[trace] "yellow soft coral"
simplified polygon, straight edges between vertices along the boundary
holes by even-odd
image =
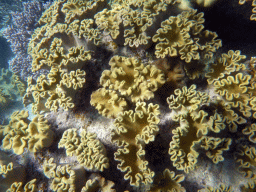
[[[241,73],[239,73],[234,76],[227,76],[227,77],[220,80],[215,81],[214,84],[215,91],[222,96],[227,100],[230,106],[239,108],[239,109],[243,114],[243,115],[247,117],[251,116],[251,112],[250,111],[251,109],[249,105],[250,95],[248,92],[248,87],[250,87],[250,82],[251,76],[249,75],[244,75]]]
[[[256,20],[256,0],[252,0],[252,7],[253,7],[252,11],[252,15],[250,16],[250,20]],[[239,0],[239,4],[241,5],[245,3],[247,0]]]
[[[96,0],[92,1],[86,0],[87,1],[79,0],[67,0],[67,1],[63,6],[61,10],[65,15],[65,21],[66,23],[70,23],[71,20],[77,16],[82,16],[82,15],[87,13],[93,9],[97,8],[97,4],[98,4],[105,1],[103,0]]]
[[[200,6],[205,7],[209,7],[213,5],[214,5],[214,3],[218,0],[193,0]]]
[[[58,192],[70,192],[75,191],[75,176],[76,178],[75,172],[76,171],[72,170],[70,165],[60,166],[56,166],[55,162],[54,164],[53,161],[54,159],[52,158],[48,160],[45,160],[43,166],[44,174],[50,179],[52,179],[50,187],[51,190]]]
[[[256,176],[255,171],[254,173],[255,166],[256,168],[256,163],[255,159],[256,155],[256,151],[255,147],[251,146],[244,145],[240,144],[237,148],[238,148],[236,153],[235,154],[236,163],[237,162],[239,163],[238,170],[245,176],[243,177],[250,178],[255,178]]]
[[[221,41],[216,39],[218,34],[207,30],[203,31],[203,25],[204,19],[202,19],[203,15],[202,13],[196,14],[196,10],[190,9],[192,10],[182,12],[182,13],[176,16],[172,16],[167,19],[161,23],[161,28],[158,29],[156,33],[152,38],[153,42],[156,42],[156,49],[155,53],[158,58],[160,57],[163,58],[168,55],[172,57],[179,56],[188,63],[192,60],[197,60],[212,57],[213,53],[221,46]]]
[[[180,182],[184,181],[185,178],[184,175],[175,175],[175,173],[174,172],[169,170],[170,169],[165,169],[161,175],[156,178],[155,179],[153,187],[150,190],[150,192],[157,192],[168,191],[166,192],[173,191],[177,191],[184,192],[186,191],[185,188],[180,185]]]
[[[11,119],[8,125],[4,126],[2,126],[4,138],[2,142],[2,145],[4,149],[12,149],[14,153],[18,154],[22,154],[23,153],[25,148],[27,148],[31,152],[35,152],[39,151],[44,147],[49,147],[52,143],[54,135],[54,133],[50,130],[50,126],[48,125],[48,121],[46,120],[41,116],[36,116],[32,121],[28,120],[28,112],[26,111],[17,111],[12,114]]]
[[[1,191],[6,191],[13,183],[17,182],[17,183],[21,182],[21,183],[25,181],[26,177],[26,171],[24,165],[22,165],[20,164],[11,157],[10,158],[10,154],[0,151],[0,178],[1,176],[0,185]]]
[[[143,101],[145,99],[150,99],[154,97],[154,92],[159,87],[165,83],[164,74],[158,69],[154,66],[148,66],[150,65],[144,66],[140,61],[133,57],[131,58],[122,57],[118,56],[113,56],[109,63],[111,67],[111,70],[105,70],[102,74],[100,81],[101,85],[106,88],[112,89],[120,92],[120,94],[127,97],[130,96],[133,102],[139,101]]]
[[[248,126],[242,130],[242,133],[246,135],[249,135],[249,141],[253,142],[251,143],[256,143],[256,135],[255,137],[256,129],[256,124],[254,123]]]
[[[120,30],[122,21],[121,17],[122,17],[123,12],[127,12],[127,9],[120,5],[116,5],[113,9],[109,10],[108,9],[104,9],[100,12],[98,13],[94,16],[96,24],[97,24],[99,29],[102,30],[103,30],[110,34],[113,39],[116,39],[120,33]]]
[[[79,163],[87,169],[89,170],[98,171],[102,171],[110,166],[109,165],[108,159],[106,156],[106,152],[105,148],[102,143],[98,140],[96,139],[96,135],[88,132],[84,130],[81,132],[79,137],[76,129],[69,129],[64,132],[62,138],[59,143],[58,147],[61,148],[63,147],[66,148],[66,153],[68,156],[72,156],[72,155],[76,156]]]
[[[221,57],[218,57],[215,62],[214,64],[210,65],[209,71],[205,76],[209,79],[207,79],[209,84],[212,84],[214,81],[219,80],[224,77],[224,76],[236,71],[243,70],[246,68],[244,64],[242,63],[245,59],[246,57],[245,55],[241,55],[241,51],[237,50],[236,51],[230,50],[229,50],[227,54],[225,53],[222,54]]]
[[[144,65],[137,60],[137,59],[133,58],[129,58],[117,56],[113,56],[108,64],[111,66],[111,70],[105,70],[102,74],[100,81],[100,82],[103,86],[104,87],[109,87],[110,89],[119,90],[122,95],[126,96],[130,96],[132,93],[132,91],[136,89],[140,82],[139,82],[138,78],[139,74],[139,70],[141,70],[143,66]]]
[[[123,112],[115,121],[116,128],[113,132],[112,136],[112,140],[117,144],[119,148],[115,154],[115,160],[120,161],[117,168],[126,173],[124,177],[126,180],[130,180],[130,185],[138,187],[143,184],[146,185],[152,183],[154,174],[147,165],[148,165],[148,161],[145,160],[145,151],[142,147],[146,144],[153,141],[159,129],[157,125],[159,122],[157,115],[159,115],[158,105],[149,104],[146,108],[146,103],[142,102],[138,102],[134,113],[132,110]],[[127,159],[131,159],[128,162]]]
[[[9,165],[6,165],[0,164],[0,175],[4,175],[2,176],[5,177],[5,175],[9,172],[13,170],[13,163],[11,162],[9,163],[7,164]]]
[[[79,69],[75,71],[71,71],[70,73],[64,73],[60,74],[62,75],[62,81],[61,79],[60,84],[62,84],[66,86],[68,88],[74,87],[73,88],[74,90],[75,88],[75,90],[79,88],[82,88],[84,83],[85,83],[85,77],[84,79],[85,73],[85,71],[82,71]]]
[[[227,186],[222,183],[218,186],[220,187],[214,187],[208,186],[204,189],[199,190],[198,192],[232,192],[233,190],[231,186]]]
[[[225,117],[223,118],[220,114],[214,113],[212,117],[205,111],[200,109],[201,106],[206,104],[210,102],[208,94],[196,90],[196,86],[192,85],[188,90],[186,86],[181,89],[177,89],[174,91],[175,95],[171,95],[167,100],[169,106],[173,111],[172,117],[174,121],[180,122],[180,126],[172,130],[173,135],[172,140],[170,143],[169,153],[174,166],[179,170],[183,170],[186,172],[193,170],[197,162],[197,158],[199,154],[198,147],[206,150],[206,155],[215,163],[217,163],[224,160],[222,153],[227,150],[228,150],[232,140],[229,138],[224,138],[214,137],[208,136],[208,133],[213,132],[218,133],[226,128],[225,122],[229,120]],[[233,113],[229,113],[226,111],[226,115],[233,115]]]
[[[29,124],[27,131],[28,135],[28,150],[31,152],[35,152],[39,151],[44,147],[49,147],[52,143],[54,138],[54,134],[53,131],[50,130],[50,126],[48,125],[48,121],[45,119],[44,119],[42,115],[37,115]]]
[[[24,104],[27,105],[32,102],[32,108],[34,113],[40,113],[48,111],[56,111],[60,107],[64,108],[64,111],[74,107],[73,99],[72,99],[77,89],[81,88],[85,82],[85,71],[82,71],[79,69],[75,71],[71,71],[70,73],[66,73],[65,71],[58,68],[52,67],[47,77],[44,75],[39,76],[36,82],[32,78],[28,78],[28,87],[27,92],[24,97]]]
[[[182,16],[180,15],[176,17],[172,16],[167,20],[162,22],[161,24],[161,28],[157,30],[157,34],[153,36],[152,40],[154,41],[152,42],[159,42],[156,46],[156,54],[159,59],[159,57],[163,58],[168,55],[173,56],[178,56],[178,49],[185,46],[187,44],[192,44],[192,40],[188,38],[190,37],[188,32],[189,28],[192,24],[191,22],[187,22],[186,20],[182,20]]]
[[[116,118],[119,113],[124,111],[127,107],[127,103],[124,98],[118,96],[117,92],[114,90],[108,90],[104,88],[101,88],[96,91],[92,93],[90,102],[92,106],[93,106],[98,110],[100,114],[109,118]]]
[[[38,77],[36,81],[28,80],[28,87],[27,92],[24,98],[24,104],[33,103],[33,113],[39,113],[49,111],[55,111],[62,106],[66,110],[74,107],[74,103],[73,98],[78,89],[83,87],[85,83],[85,71],[81,69],[85,64],[86,61],[91,59],[91,52],[88,48],[94,43],[98,46],[99,40],[99,31],[98,31],[92,27],[94,22],[92,19],[85,19],[84,16],[89,12],[97,10],[98,4],[105,3],[104,1],[88,1],[84,2],[79,0],[73,1],[68,0],[64,1],[59,0],[54,2],[48,10],[43,15],[39,22],[41,25],[32,36],[29,46],[28,51],[32,58],[32,70],[37,71],[40,69],[48,69],[49,71],[48,75],[42,75]]]
[[[116,190],[111,188],[114,186],[114,182],[105,179],[105,178],[98,175],[93,174],[90,176],[94,178],[87,180],[86,185],[82,188],[81,192],[92,192],[99,191],[99,190],[103,192],[115,192]]]
[[[194,116],[189,113],[185,114],[181,121],[183,125],[177,128],[172,131],[173,135],[172,140],[170,143],[169,154],[170,154],[173,165],[175,167],[179,170],[183,170],[187,173],[195,168],[195,166],[197,162],[197,158],[199,154],[195,149],[195,145],[199,143],[201,136],[206,134],[208,132],[208,128],[205,119],[207,115],[207,113],[201,110],[200,110],[198,114]]]
[[[222,155],[223,151],[225,151],[229,150],[229,147],[231,144],[232,139],[230,138],[222,138],[206,137],[202,137],[202,138],[200,141],[200,146],[206,150],[207,151],[206,154],[211,160],[212,158],[213,163],[217,164],[218,163],[221,161],[224,161],[224,157]]]
[[[191,85],[188,89],[185,85],[182,89],[176,89],[174,92],[174,94],[167,98],[167,103],[169,104],[169,108],[173,110],[174,110],[175,113],[173,117],[175,119],[182,117],[184,112],[186,113],[187,111],[191,112],[196,110],[199,109],[200,106],[209,102],[209,97],[206,93],[198,91],[196,91],[196,85]]]
[[[14,182],[6,192],[36,192],[37,190],[37,188],[35,184],[36,180],[37,179],[34,179],[32,180],[25,184],[25,185],[22,189],[22,184],[23,186],[22,182]]]

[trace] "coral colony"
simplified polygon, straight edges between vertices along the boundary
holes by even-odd
[[[10,71],[2,69],[0,75],[0,105],[2,109],[23,96],[24,110],[15,111],[9,117],[9,122],[0,125],[1,150],[0,155],[0,191],[16,192],[45,191],[68,192],[115,192],[140,191],[144,192],[193,191],[240,191],[244,192],[256,190],[256,135],[256,80],[255,58],[247,59],[239,50],[219,51],[222,44],[216,33],[205,28],[204,14],[190,7],[190,2],[181,0],[56,0],[45,5],[38,1],[23,3],[23,12],[16,12],[12,14],[13,23],[4,30],[3,35],[10,43],[15,56],[10,62]],[[191,2],[203,7],[209,7],[218,1],[195,0]],[[237,4],[248,4],[248,2],[240,0]],[[250,20],[255,20],[254,8]],[[256,5],[256,0],[252,0],[252,7]]]

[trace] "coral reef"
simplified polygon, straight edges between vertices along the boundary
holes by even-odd
[[[2,142],[2,150],[9,154],[14,154],[15,159],[9,159],[0,163],[0,172],[8,181],[8,175],[23,165],[26,170],[27,176],[16,181],[10,180],[4,187],[10,191],[94,191],[133,191],[137,192],[178,191],[246,191],[255,190],[256,176],[255,168],[256,146],[256,94],[255,90],[256,64],[255,58],[248,59],[238,50],[221,50],[222,42],[215,32],[208,30],[205,24],[204,14],[190,7],[194,3],[203,10],[218,5],[216,0],[205,1],[201,0],[126,0],[56,0],[39,16],[34,14],[42,12],[42,4],[36,1],[24,4],[24,12],[14,14],[13,38],[11,33],[5,36],[9,38],[17,58],[25,54],[24,50],[27,49],[30,59],[31,72],[25,74],[22,68],[28,64],[13,64],[12,70],[23,77],[28,83],[27,89],[18,82],[16,89],[24,94],[23,103],[35,116],[30,118],[25,110],[13,112],[7,125],[0,125],[0,138]],[[0,94],[0,101],[6,102],[4,95],[8,90],[5,82]],[[25,33],[24,39],[17,39],[19,32]],[[32,27],[28,29],[26,23]]]

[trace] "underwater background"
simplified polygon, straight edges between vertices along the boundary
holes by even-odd
[[[49,1],[33,0],[0,0],[0,7],[0,156],[0,192],[56,191],[61,192],[128,192],[166,192],[170,191],[207,192],[227,191],[242,192],[256,191],[256,56],[254,50],[256,46],[256,0],[53,0]]]

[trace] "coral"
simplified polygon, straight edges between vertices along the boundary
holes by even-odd
[[[55,176],[56,165],[57,166],[53,161],[54,161],[54,158],[50,158],[52,159],[46,160],[44,162],[43,167],[43,171],[46,177],[50,178],[54,178]]]
[[[100,114],[109,118],[113,118],[117,117],[117,114],[124,111],[127,107],[127,103],[125,99],[129,99],[130,98],[132,102],[136,102],[150,99],[154,97],[154,93],[159,87],[165,83],[165,78],[163,73],[153,65],[148,65],[144,66],[141,62],[134,57],[129,58],[125,57],[115,56],[110,59],[109,65],[111,66],[111,70],[104,70],[101,76],[100,82],[103,87],[94,92],[91,96],[91,104],[98,110]]]
[[[74,102],[73,104],[72,98],[75,94],[76,90],[82,87],[85,82],[85,71],[78,69],[69,73],[63,70],[53,67],[52,67],[47,77],[44,75],[39,76],[36,82],[31,78],[32,77],[28,78],[28,87],[26,93],[24,97],[24,104],[27,105],[32,102],[32,108],[34,113],[40,113],[50,111],[56,111],[60,107],[64,108],[64,111],[74,107]]]
[[[185,86],[180,89],[176,89],[174,92],[174,94],[167,98],[167,103],[169,104],[169,108],[175,111],[176,112],[173,118],[175,119],[180,118],[183,114],[183,112],[189,111],[191,112],[196,110],[199,109],[200,106],[209,102],[209,96],[205,93],[198,91],[196,91],[196,85],[191,85],[189,88],[185,87]],[[176,94],[176,99],[175,97]]]
[[[159,118],[157,117],[160,113],[158,107],[159,109],[159,105],[153,105],[152,103],[147,106],[145,102],[137,102],[136,105],[135,112],[131,111],[133,110],[123,112],[115,121],[115,126],[118,128],[113,132],[112,139],[119,147],[123,146],[126,144],[136,145],[139,141],[147,144],[152,141],[154,140],[154,135],[157,133],[158,129],[157,125],[159,122]]]
[[[218,163],[221,161],[224,161],[224,157],[222,155],[223,151],[228,151],[232,141],[231,138],[222,138],[207,137],[203,137],[200,141],[200,147],[205,148],[203,149],[207,150],[206,154],[211,160],[212,158],[213,163],[217,164]]]
[[[42,117],[44,116],[38,115],[37,116],[33,118],[33,120],[29,123],[28,128],[26,131],[28,134],[28,150],[31,152],[36,152],[42,150],[43,147],[49,147],[52,143],[54,138],[54,134],[51,130],[47,120]]]
[[[102,11],[98,13],[94,16],[95,20],[95,22],[97,25],[99,30],[102,30],[107,33],[110,34],[113,39],[116,39],[120,33],[120,26],[122,22],[122,20],[121,18],[123,14],[123,12],[127,12],[129,10],[125,9],[122,5],[116,5],[112,10],[104,9]]]
[[[115,154],[115,160],[120,161],[118,165],[118,169],[125,173],[124,180],[130,180],[130,185],[138,187],[143,183],[145,185],[152,183],[152,179],[155,173],[147,166],[149,162],[145,160],[145,151],[142,147],[150,142],[154,141],[155,136],[159,130],[158,126],[159,120],[157,116],[161,113],[158,111],[159,106],[157,105],[149,104],[147,107],[145,102],[137,102],[136,105],[135,112],[131,110],[123,112],[115,121],[116,128],[112,134],[112,140],[119,148]],[[126,160],[129,159],[129,161]]]
[[[14,182],[11,186],[6,192],[36,192],[37,190],[37,188],[35,184],[36,180],[37,179],[34,179],[32,180],[25,184],[25,185],[22,189],[22,184],[23,186],[22,182]]]
[[[95,21],[98,26],[98,30],[103,30],[105,33],[110,35],[114,42],[120,45],[128,46],[133,48],[144,47],[149,47],[152,43],[152,35],[156,31],[156,27],[161,23],[157,24],[155,22],[157,19],[162,17],[162,13],[165,12],[171,11],[171,8],[177,7],[179,3],[174,0],[169,1],[152,1],[148,2],[146,1],[142,1],[139,3],[135,1],[126,1],[125,3],[120,1],[113,1],[111,4],[111,9],[103,9],[103,11],[96,14],[95,17]]]
[[[242,130],[242,133],[246,135],[249,135],[249,141],[253,143],[256,143],[255,133],[256,131],[256,124],[254,124],[256,123],[252,124],[248,126]]]
[[[251,76],[249,75],[244,75],[241,73],[239,73],[234,76],[227,76],[227,78],[215,81],[214,84],[215,91],[220,95],[224,97],[227,101],[231,101],[230,104],[233,107],[239,107],[239,109],[244,115],[248,117],[251,116],[250,109],[248,105],[248,103],[250,96],[248,92],[248,86],[250,86],[250,82]]]
[[[58,192],[68,192],[75,191],[75,180],[76,174],[75,176],[75,171],[72,170],[70,165],[60,166],[56,166],[55,162],[54,164],[53,161],[54,160],[52,157],[51,159],[44,161],[44,163],[43,167],[45,175],[49,178],[52,179],[50,187],[51,190]]]
[[[209,128],[206,123],[206,118],[208,114],[204,111],[199,109],[200,105],[207,103],[209,100],[208,94],[203,93],[195,90],[197,86],[193,85],[188,89],[186,86],[181,89],[175,89],[174,94],[167,98],[167,103],[169,104],[169,108],[175,112],[173,116],[173,120],[178,121],[183,125],[172,130],[173,135],[172,140],[170,143],[169,153],[174,166],[179,170],[183,170],[186,172],[193,170],[197,162],[197,158],[199,154],[195,149],[195,145],[199,142],[202,136],[207,134]]]
[[[1,163],[0,168],[0,174],[4,176],[5,178],[5,175],[9,172],[13,170],[13,163],[11,162],[7,165],[2,165]]]
[[[11,21],[7,27],[3,31],[3,35],[11,45],[12,52],[16,55],[9,62],[9,67],[11,71],[17,75],[19,75],[22,80],[27,80],[27,76],[33,76],[35,79],[40,73],[32,73],[31,68],[31,64],[32,58],[27,53],[27,48],[31,34],[32,34],[36,24],[40,17],[44,9],[47,8],[47,4],[43,4],[42,2],[38,1],[32,1],[30,2],[23,2],[19,7],[19,9],[12,13],[11,17],[12,17]],[[41,74],[45,71],[41,70],[40,72]],[[24,10],[20,10],[21,7]]]
[[[222,107],[219,107],[218,112],[223,115],[225,121],[229,122],[229,128],[231,132],[236,132],[238,125],[246,122],[246,118],[251,117],[252,114],[254,114],[254,106],[255,94],[254,87],[255,87],[253,71],[248,71],[245,62],[245,56],[240,54],[240,51],[236,51],[230,50],[228,54],[222,53],[221,57],[217,58],[216,63],[210,66],[210,72],[205,75],[208,79],[208,83],[212,86],[213,85],[215,92],[222,96],[223,101],[219,102]],[[252,67],[252,63],[248,64]]]
[[[197,158],[199,154],[199,148],[204,149],[208,158],[212,159],[213,163],[217,164],[221,161],[224,161],[224,157],[222,155],[223,152],[229,150],[232,143],[232,139],[223,135],[218,135],[214,137],[210,136],[210,133],[214,132],[215,134],[223,131],[227,127],[225,123],[228,122],[231,128],[230,121],[226,118],[217,113],[217,112],[222,109],[218,109],[211,115],[205,111],[200,109],[202,105],[206,105],[210,103],[209,95],[204,92],[197,91],[195,85],[193,85],[188,89],[186,86],[181,89],[176,89],[174,92],[175,95],[171,95],[167,100],[169,107],[173,110],[172,115],[173,120],[180,123],[181,126],[176,128],[172,130],[173,135],[170,144],[169,153],[174,166],[179,170],[183,170],[187,172],[194,169],[194,168],[197,163]],[[227,111],[226,115],[234,116],[232,109],[231,112]],[[246,123],[242,121],[237,118],[236,120],[238,124]],[[235,132],[236,127],[234,127],[233,130]],[[222,114],[223,114],[225,110],[222,110]]]
[[[68,164],[64,166],[57,166],[56,168],[56,172],[55,176],[52,181],[50,188],[54,191],[60,192],[61,191],[74,191],[75,189],[75,173]]]
[[[177,16],[172,16],[166,20],[161,23],[161,28],[157,30],[156,34],[152,38],[153,42],[157,42],[155,55],[159,58],[159,57],[163,58],[168,55],[172,57],[180,55],[180,58],[184,60],[188,63],[192,60],[199,60],[200,58],[211,57],[216,50],[221,46],[221,40],[216,40],[217,34],[207,30],[203,31],[203,25],[204,19],[202,19],[203,13],[196,14],[196,10],[188,10],[190,11],[185,11]]]
[[[232,192],[233,190],[231,186],[227,186],[221,183],[219,187],[218,188],[209,186],[204,189],[199,190],[199,192]]]
[[[210,6],[214,5],[214,3],[218,0],[192,0],[195,1],[199,6],[206,7],[212,7]]]
[[[240,186],[240,190],[243,192],[251,192],[255,191],[256,181],[256,180],[251,181],[253,182],[249,182]]]
[[[113,192],[117,191],[111,188],[114,186],[114,182],[107,180],[103,177],[97,175],[93,175],[93,178],[88,180],[87,179],[86,185],[82,188],[81,192],[93,192],[97,191],[108,192]]]
[[[203,11],[217,1],[186,0],[55,0],[43,14],[36,25],[28,43],[22,36],[23,44],[18,45],[17,37],[18,29],[14,28],[13,44],[17,53],[26,46],[30,58],[15,57],[17,62],[30,62],[32,75],[26,78],[28,85],[24,99],[25,106],[31,104],[32,112],[38,114],[32,120],[28,119],[28,113],[23,111],[13,113],[9,124],[0,126],[2,149],[10,149],[14,152],[13,157],[19,160],[20,166],[24,166],[28,175],[27,179],[38,177],[38,191],[175,191],[196,190],[203,187],[205,191],[231,191],[231,187],[219,185],[223,180],[227,186],[232,182],[237,192],[240,185],[253,189],[255,177],[255,127],[256,109],[255,58],[245,62],[246,57],[239,51],[231,50],[224,54],[219,49],[222,45],[215,32],[205,29],[204,15],[189,7],[195,1]],[[53,141],[53,134],[42,114],[49,121],[55,130],[58,149],[54,146],[45,150]],[[0,101],[8,102],[3,93],[4,88],[0,87]],[[21,14],[21,23],[15,22],[22,29],[27,26],[22,24],[25,15]],[[14,165],[14,170],[4,174],[7,178],[15,169]],[[175,170],[185,173],[186,177],[179,173],[174,173]],[[12,161],[0,163],[5,166]],[[24,64],[11,69],[17,70]],[[35,10],[31,6],[31,14]],[[184,181],[184,188],[180,185]],[[26,151],[35,153],[23,153]],[[16,184],[17,188],[22,185]]]
[[[1,21],[0,26],[1,30],[1,34],[2,36],[2,31],[7,25],[11,23],[12,12],[18,11],[22,10],[20,8],[22,4],[22,0],[21,1],[9,0],[3,0],[5,1],[1,1],[0,6],[1,11],[0,12],[0,19]]]
[[[195,148],[196,144],[198,144],[200,140],[202,133],[207,133],[208,129],[206,122],[205,124],[205,119],[207,115],[203,110],[199,111],[198,115],[194,116],[192,114],[188,113],[187,113],[185,117],[183,117],[181,121],[183,124],[183,126],[177,128],[173,130],[172,129],[173,137],[172,135],[172,140],[170,143],[169,154],[170,154],[173,165],[175,167],[179,170],[183,170],[187,173],[192,170],[193,170],[197,162],[197,158],[199,154],[196,150]]]
[[[254,0],[252,0],[252,7],[253,7],[252,11],[252,15],[250,16],[250,20],[256,20],[256,7],[255,9],[256,5],[256,1]],[[242,5],[248,0],[239,0],[239,4]]]
[[[127,108],[127,103],[124,98],[120,97],[115,90],[108,90],[104,88],[101,88],[96,91],[92,93],[91,98],[91,102],[90,100],[91,105],[95,107],[99,112],[99,114],[100,114],[109,118],[116,118],[119,113],[123,111]]]
[[[253,104],[254,98],[255,96],[253,76],[252,71],[250,73],[247,69],[245,62],[245,56],[240,54],[242,52],[238,51],[229,50],[227,54],[223,53],[221,56],[217,58],[214,64],[210,65],[209,71],[206,75],[209,85],[209,87],[213,86],[216,93],[222,96],[223,101],[219,102],[222,107],[218,111],[218,113],[222,114],[226,121],[231,122],[230,131],[235,133],[237,130],[237,124],[241,124],[246,122],[246,118],[250,117],[254,109]],[[238,110],[238,113],[234,112]]]
[[[256,150],[255,147],[252,147],[240,144],[237,148],[238,148],[236,155],[235,153],[235,159],[239,164],[238,168],[239,172],[240,172],[245,176],[243,177],[250,178],[255,178],[256,174],[255,176],[254,170],[256,165],[255,158],[256,154]]]
[[[137,11],[139,10],[130,10],[128,9],[127,11],[123,13],[124,22],[123,20],[123,22],[125,30],[124,31],[124,36],[125,40],[124,44],[125,46],[127,45],[131,47],[138,47],[141,45],[148,45],[149,41],[151,38],[151,36],[147,35],[148,31],[151,27],[153,24],[153,14],[149,12],[148,11],[149,14],[142,12]]]
[[[142,101],[146,99],[148,100],[154,97],[153,92],[159,87],[165,83],[164,74],[158,69],[154,66],[149,65],[145,66],[140,61],[133,57],[131,58],[122,57],[118,56],[113,56],[108,64],[111,66],[111,70],[107,70],[103,71],[100,81],[101,85],[106,88],[113,89],[120,92],[121,95],[126,96],[130,96],[133,102]]]
[[[155,42],[159,42],[156,46],[156,54],[159,59],[159,57],[163,58],[167,55],[172,56],[177,56],[178,54],[178,48],[184,47],[187,45],[192,44],[192,40],[189,39],[189,35],[188,33],[190,25],[190,23],[185,23],[185,21],[182,21],[182,17],[183,16],[179,15],[177,17],[171,16],[168,20],[161,23],[161,28],[157,32],[157,34],[153,36],[152,40]]]
[[[89,133],[84,130],[80,133],[79,137],[76,129],[67,129],[63,134],[58,146],[59,148],[63,148],[63,146],[66,150],[66,155],[69,156],[73,156],[71,155],[77,156],[77,158],[78,162],[88,170],[95,171],[102,171],[110,166],[109,165],[108,159],[106,156],[106,150],[102,143],[98,140],[96,138],[96,134]]]
[[[24,166],[17,163],[17,161],[16,161],[10,157],[10,155],[2,151],[0,151],[0,173],[1,177],[0,184],[1,191],[5,191],[15,182],[23,182],[25,181],[26,173]]]
[[[245,61],[246,56],[245,55],[241,55],[241,51],[237,50],[236,51],[230,50],[229,50],[227,54],[225,53],[224,53],[219,57],[216,60],[213,64],[211,64],[208,70],[209,72],[205,75],[207,78],[208,83],[211,84],[217,80],[219,80],[225,76],[233,72],[246,69],[245,65],[241,62]]]
[[[61,85],[65,85],[67,88],[71,88],[73,85],[73,89],[77,90],[78,88],[82,88],[84,83],[85,83],[85,81],[84,76],[86,75],[85,71],[82,71],[79,69],[75,71],[71,71],[70,73],[63,73],[62,76],[62,81],[60,83]]]
[[[159,69],[163,71],[165,75],[166,81],[166,83],[170,82],[174,84],[179,84],[177,83],[183,82],[184,84],[185,73],[183,69],[182,65],[177,59],[170,61],[166,58],[162,59],[160,59],[156,60],[153,64],[154,65]]]
[[[117,1],[112,1],[108,4],[106,0],[82,1],[59,0],[52,3],[52,5],[44,12],[39,21],[40,26],[34,31],[28,46],[28,52],[32,58],[32,71],[37,72],[41,70],[49,70],[45,74],[40,76],[34,81],[28,79],[29,86],[23,101],[25,105],[33,103],[33,113],[41,113],[51,111],[56,111],[61,107],[66,110],[75,107],[73,99],[78,90],[74,86],[82,88],[85,80],[82,74],[85,74],[87,64],[95,61],[95,57],[98,53],[99,47],[112,51],[121,56],[113,56],[110,60],[111,70],[105,70],[102,74],[100,83],[105,88],[111,90],[119,91],[122,96],[131,97],[132,102],[147,100],[154,97],[154,92],[165,83],[164,74],[154,66],[146,65],[139,59],[132,57],[127,57],[130,51],[137,52],[143,48],[148,48],[154,44],[158,58],[159,56],[158,51],[163,43],[160,37],[160,31],[164,31],[163,27],[174,20],[173,25],[178,27],[182,22],[185,27],[175,32],[178,36],[183,33],[185,45],[176,50],[176,36],[170,39],[170,43],[164,47],[180,53],[180,58],[184,60],[188,63],[193,60],[210,57],[221,46],[221,42],[217,38],[217,34],[203,29],[203,13],[197,13],[192,9],[181,13],[183,9],[188,9],[183,2],[174,0],[164,1],[140,1],[142,2],[130,1],[125,2]],[[199,73],[201,74],[205,66],[199,65],[199,72],[192,71],[192,67],[188,65],[187,70],[190,74],[191,78],[197,78]],[[71,82],[77,81],[77,78],[69,82],[70,75],[77,74],[80,69],[80,84],[71,86]],[[49,76],[53,71],[57,71],[62,74],[55,82],[51,82]],[[49,85],[48,89],[39,91],[37,87],[41,85],[43,81]],[[170,34],[163,38],[167,39],[175,33],[170,30]],[[133,65],[133,69],[126,66],[130,61]],[[169,13],[173,12],[173,16],[169,17]],[[129,47],[127,50],[121,49],[123,47]],[[164,20],[161,22],[155,22],[159,19]],[[169,56],[179,56],[174,53]],[[109,118],[111,115],[103,113]],[[162,54],[162,58],[168,54]],[[170,21],[166,18],[170,17]],[[183,7],[181,10],[177,9]]]
[[[32,71],[35,72],[44,69],[48,70],[47,75],[40,75],[35,81],[28,77],[28,87],[27,92],[24,98],[24,103],[26,104],[33,103],[33,112],[37,113],[49,111],[55,111],[61,107],[67,110],[74,107],[74,104],[72,100],[78,88],[84,87],[85,79],[85,71],[80,68],[85,65],[85,61],[90,60],[91,56],[87,46],[77,40],[78,36],[76,29],[81,29],[79,33],[81,38],[84,38],[86,44],[87,35],[98,35],[86,30],[92,24],[86,20],[81,21],[77,20],[73,20],[75,17],[83,14],[87,11],[93,9],[97,6],[88,2],[88,9],[83,9],[78,1],[74,2],[69,1],[60,9],[66,16],[63,22],[66,22],[70,25],[55,22],[51,23],[52,19],[58,17],[58,8],[63,2],[55,1],[44,13],[39,21],[42,26],[36,29],[28,46],[28,52],[32,58]],[[71,42],[77,42],[73,45],[69,45],[67,41],[69,38]],[[55,13],[55,17],[49,19],[50,15]],[[57,33],[62,33],[63,37],[59,38]],[[43,86],[44,89],[40,86],[48,84],[50,86]],[[91,36],[90,40],[97,38]],[[81,11],[76,14],[76,9]],[[67,40],[64,40],[64,36],[66,36]]]
[[[184,192],[186,191],[185,188],[180,185],[180,182],[184,181],[185,178],[184,175],[176,175],[176,177],[174,172],[169,170],[170,169],[166,169],[162,172],[164,173],[159,177],[155,179],[154,183],[156,183],[150,190],[150,192],[172,191],[177,191]]]
[[[26,87],[22,81],[20,81],[19,77],[11,72],[7,69],[1,68],[0,75],[0,106],[3,106],[11,102],[12,101],[20,100],[19,97],[24,95]]]
[[[22,154],[27,147],[30,152],[35,152],[39,151],[44,147],[49,147],[53,141],[54,133],[50,130],[50,126],[48,125],[48,121],[39,115],[33,118],[32,122],[28,118],[28,112],[23,110],[24,111],[17,111],[12,114],[10,118],[9,124],[5,126],[0,126],[3,131],[4,138],[2,142],[3,149],[12,149],[15,154]]]

